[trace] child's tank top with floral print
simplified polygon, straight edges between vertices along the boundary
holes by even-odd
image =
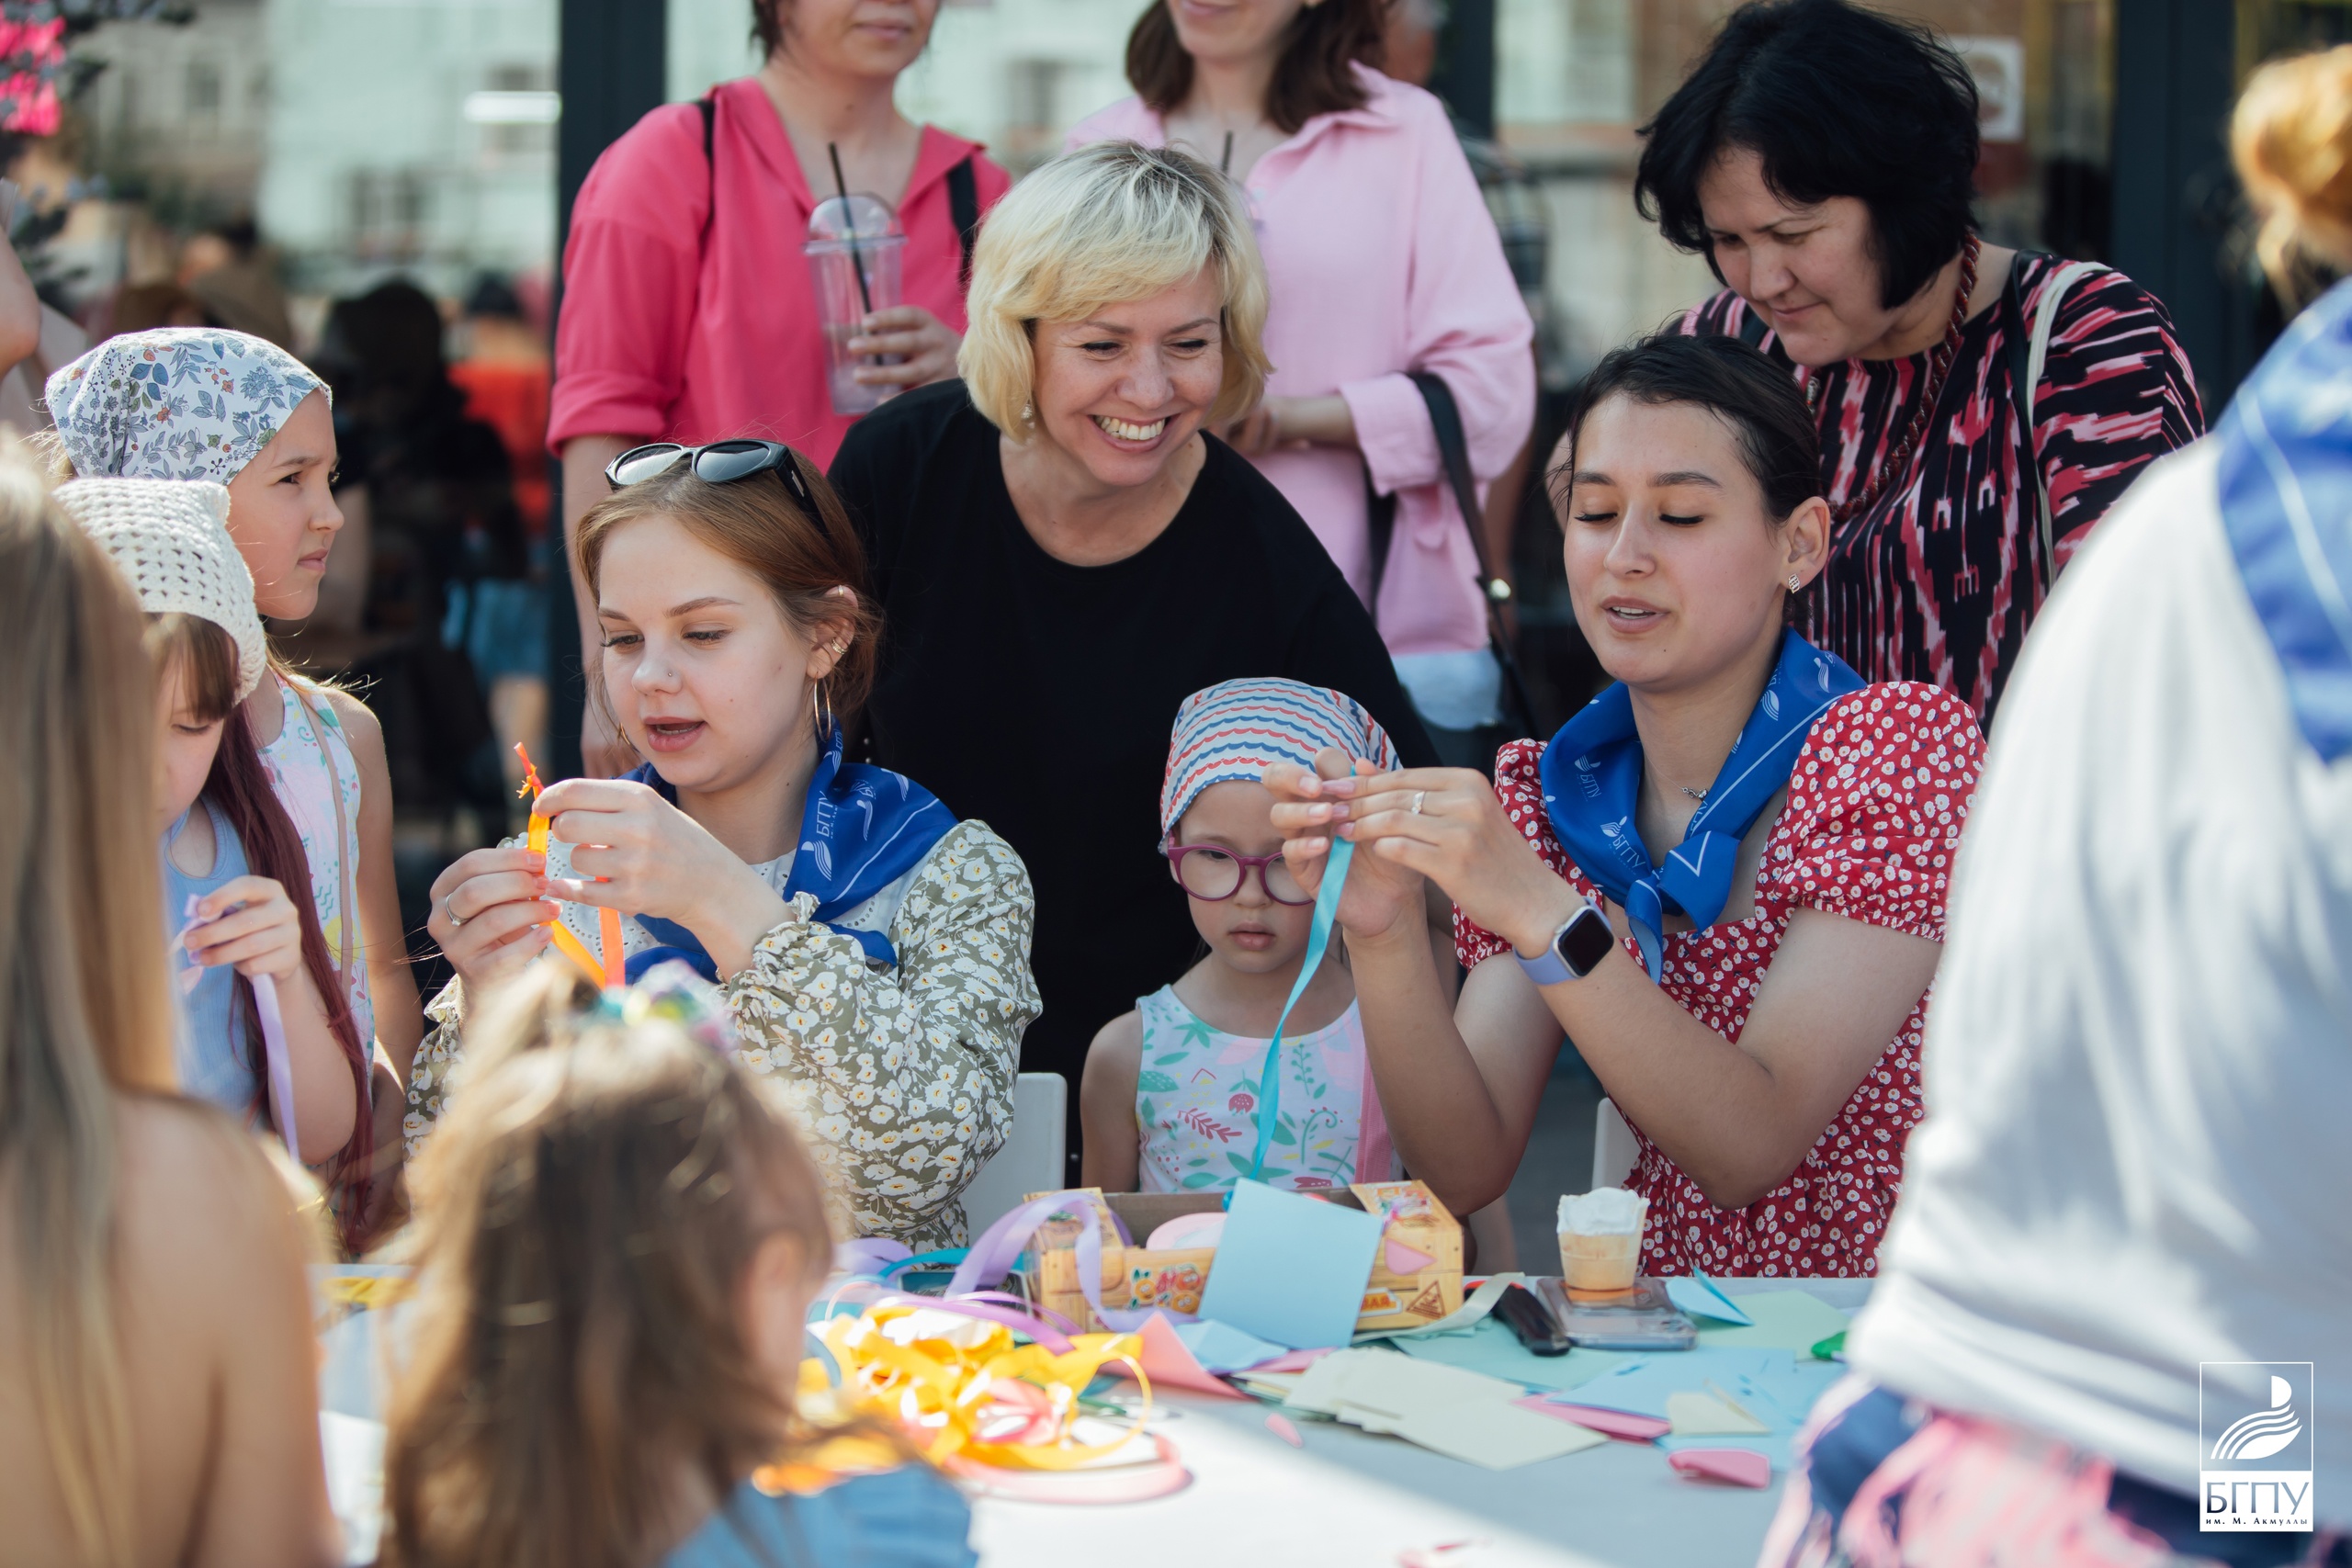
[[[330,960],[347,981],[350,1004],[361,1041],[373,1039],[374,1022],[362,933],[357,909],[345,908],[346,892],[356,893],[359,854],[357,829],[363,785],[350,744],[323,689],[309,687],[307,706],[288,679],[273,673],[281,695],[283,727],[277,739],[258,751],[300,840],[311,873],[311,890]]]
[[[1249,1173],[1258,1141],[1257,1097],[1269,1041],[1220,1032],[1191,1012],[1168,987],[1138,1000],[1142,1042],[1136,1100],[1140,1140],[1139,1188],[1146,1192],[1223,1190]],[[1325,1190],[1396,1178],[1396,1162],[1370,1076],[1357,1005],[1353,1003],[1329,1027],[1285,1041],[1279,1068],[1277,1123],[1260,1179],[1292,1190]]]

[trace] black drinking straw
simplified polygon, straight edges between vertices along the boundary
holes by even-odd
[[[1223,150],[1220,164],[1220,173],[1229,176],[1234,141],[1234,133],[1229,130],[1225,136]]]
[[[873,310],[867,281],[865,274],[854,227],[854,209],[851,204],[836,144],[828,142],[828,151],[840,200],[843,209],[842,220],[863,308],[869,315]]]

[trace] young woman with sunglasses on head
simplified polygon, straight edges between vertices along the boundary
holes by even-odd
[[[1083,1183],[1116,1191],[1224,1190],[1247,1173],[1287,1189],[1325,1190],[1396,1177],[1397,1166],[1370,1077],[1353,983],[1337,954],[1324,958],[1284,1023],[1284,1010],[1306,957],[1312,899],[1285,864],[1262,773],[1277,761],[1308,767],[1328,748],[1393,771],[1399,763],[1388,736],[1360,705],[1343,694],[1287,680],[1232,680],[1193,694],[1179,708],[1160,796],[1162,847],[1206,952],[1186,973],[1102,1028],[1089,1052],[1082,1084]],[[1262,1167],[1256,1160],[1262,1069],[1278,1024],[1290,1041]]]
[[[468,998],[548,952],[556,919],[596,950],[601,909],[618,910],[630,977],[665,958],[684,958],[722,987],[752,1069],[783,1080],[850,1234],[894,1236],[921,1250],[964,1241],[959,1192],[1005,1138],[1020,1035],[1040,1007],[1028,963],[1035,900],[1021,858],[984,823],[957,820],[927,789],[899,773],[842,761],[842,726],[869,688],[878,625],[857,539],[822,474],[782,445],[739,440],[695,449],[667,444],[625,452],[606,470],[615,491],[582,518],[575,549],[604,636],[591,692],[645,763],[620,780],[568,779],[539,797],[552,839],[543,857],[518,841],[463,856],[435,882],[430,928],[459,976],[427,1011],[435,1025],[411,1088],[411,1141],[438,1119]]]

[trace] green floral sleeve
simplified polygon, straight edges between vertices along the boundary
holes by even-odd
[[[751,1067],[780,1080],[852,1233],[897,1238],[916,1250],[962,1245],[967,1237],[958,1195],[1010,1133],[1019,1041],[1042,1007],[1029,964],[1035,901],[1026,870],[1014,851],[983,824],[967,821],[951,831],[923,863],[888,931],[899,960],[895,972],[873,972],[855,941],[817,923],[787,922],[772,931],[725,988]]]
[[[797,919],[777,925],[755,948],[751,964],[723,986],[749,1067],[780,1085],[828,1185],[836,1226],[845,1234],[895,1237],[918,1251],[963,1244],[967,1238],[959,1194],[1010,1133],[1019,1041],[1042,1007],[1029,964],[1035,903],[1029,877],[1017,853],[982,822],[956,827],[922,864],[888,931],[899,960],[894,971],[873,971],[856,942],[808,919],[809,900],[801,895]],[[418,1051],[408,1096],[407,1141],[412,1156],[442,1113],[446,1078],[458,1058],[464,1004],[461,982],[452,982],[425,1009],[431,1031]]]

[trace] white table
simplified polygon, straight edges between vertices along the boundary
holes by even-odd
[[[1466,1540],[1486,1542],[1481,1550],[1444,1559],[1448,1568],[1738,1568],[1753,1562],[1778,1501],[1779,1486],[1762,1492],[1686,1482],[1655,1448],[1618,1443],[1508,1472],[1493,1472],[1347,1426],[1298,1419],[1306,1450],[1295,1450],[1264,1426],[1271,1406],[1178,1393],[1159,1397],[1175,1415],[1167,1429],[1196,1479],[1185,1491],[1151,1502],[1092,1507],[978,1501],[972,1541],[988,1568],[1092,1562],[1137,1568],[1251,1568],[1261,1563],[1396,1565],[1402,1553]],[[1868,1295],[1869,1280],[1720,1280],[1729,1295],[1800,1287],[1840,1310],[1855,1310]]]

